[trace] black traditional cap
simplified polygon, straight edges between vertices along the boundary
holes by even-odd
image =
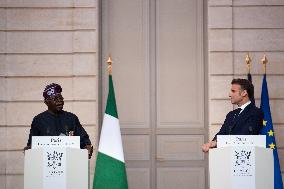
[[[43,93],[43,97],[46,99],[57,94],[61,93],[62,91],[62,89],[60,85],[55,83],[50,83],[52,84],[47,85],[44,90]]]

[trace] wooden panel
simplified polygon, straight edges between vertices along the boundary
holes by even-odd
[[[161,135],[157,136],[157,159],[161,161],[168,160],[203,160],[204,158],[204,154],[201,150],[202,143],[203,145],[204,143],[204,136],[202,135],[197,136],[181,135]]]
[[[172,189],[176,188],[181,189],[189,189],[187,188],[194,189],[204,189],[205,187],[205,172],[204,168],[158,168],[157,173],[157,189]]]
[[[149,169],[145,168],[127,168],[128,185],[129,189],[150,189],[150,173]]]
[[[103,32],[105,34],[103,39],[104,45],[103,61],[105,61],[110,52],[113,60],[113,75],[115,90],[116,90],[117,104],[121,126],[123,128],[142,128],[149,127],[149,72],[148,35],[148,1],[140,0],[107,0],[102,2],[105,11],[103,14],[104,23]],[[107,86],[107,78],[105,74],[104,81],[104,86]],[[105,70],[105,65],[103,62],[103,70]],[[105,94],[107,94],[107,88],[105,88]]]
[[[150,156],[150,145],[149,136],[145,135],[123,135],[123,144],[124,150],[125,160],[149,160]]]
[[[170,0],[164,0],[162,1],[157,1],[157,83],[158,115],[158,127],[205,127],[202,123],[203,119],[203,108],[204,104],[203,95],[203,67],[201,55],[202,50],[201,46],[201,37],[202,31],[200,25],[201,16],[199,10],[201,5],[201,1],[192,0],[192,1],[181,0],[177,2]]]

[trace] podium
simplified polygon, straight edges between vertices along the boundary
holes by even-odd
[[[209,169],[210,189],[270,189],[274,188],[274,168],[273,153],[272,149],[266,149],[266,135],[219,135],[217,139],[217,148],[209,150]]]
[[[88,152],[84,149],[80,149],[80,136],[43,136],[41,137],[32,137],[32,149],[26,150],[25,154],[24,173],[24,189],[88,189],[88,180],[89,176],[88,169]]]

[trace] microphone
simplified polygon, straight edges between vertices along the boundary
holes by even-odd
[[[248,130],[249,128],[249,135],[253,135],[253,130],[251,126],[249,126]]]
[[[69,136],[69,130],[67,125],[64,126],[65,130],[65,135],[68,136]]]

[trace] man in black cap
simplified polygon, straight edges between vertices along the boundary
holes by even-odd
[[[24,150],[31,148],[31,144],[32,136],[80,136],[80,147],[83,149],[87,149],[89,154],[89,158],[91,158],[93,152],[93,148],[90,140],[88,135],[85,130],[80,123],[78,117],[74,114],[63,110],[64,103],[64,99],[62,95],[61,96],[62,89],[60,85],[53,83],[46,86],[43,93],[44,101],[48,108],[49,109],[35,116],[32,122],[28,141],[27,145]]]

